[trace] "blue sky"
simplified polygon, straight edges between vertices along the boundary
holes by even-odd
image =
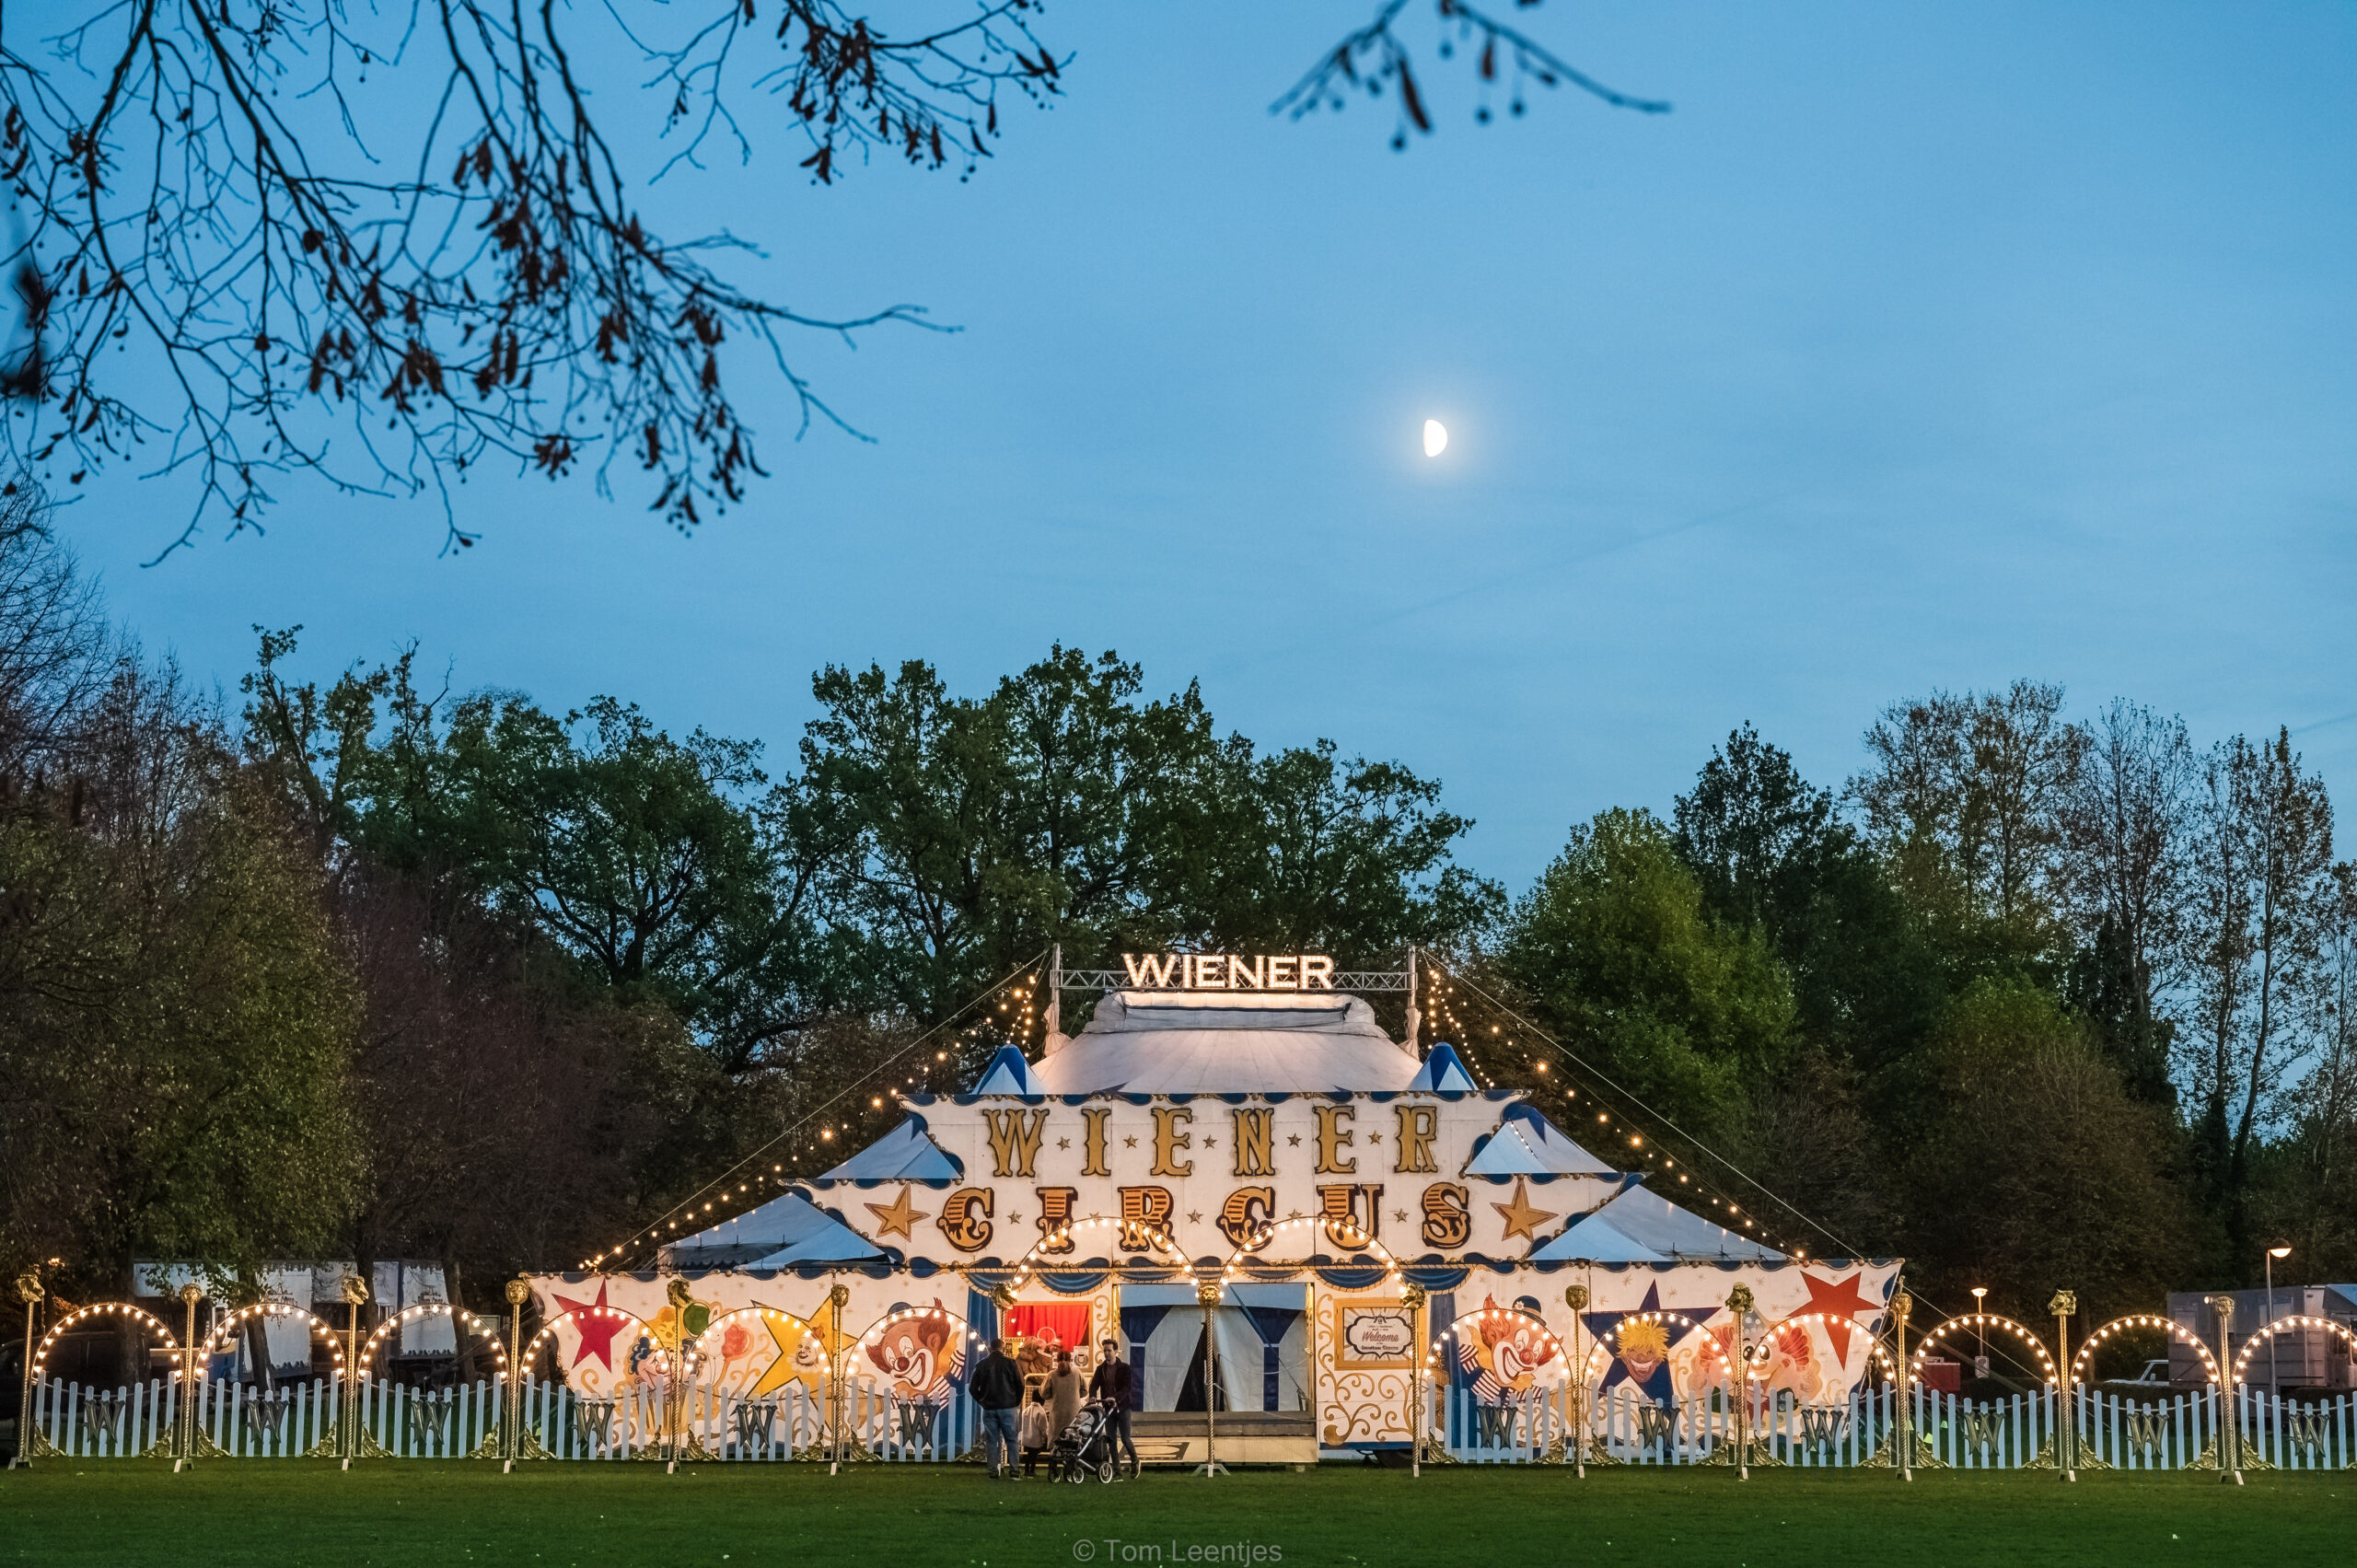
[[[303,624],[309,668],[384,657],[411,638],[461,686],[517,686],[557,707],[615,691],[670,726],[756,737],[790,758],[817,665],[924,656],[971,692],[1062,641],[1143,660],[1157,690],[1200,676],[1215,715],[1269,745],[1328,738],[1443,778],[1451,805],[1479,819],[1467,858],[1518,888],[1598,807],[1667,804],[1730,726],[1748,718],[1830,784],[1858,765],[1858,735],[1886,701],[2030,675],[2064,681],[2080,714],[2119,693],[2184,714],[2200,741],[2283,725],[2336,785],[2357,770],[2357,10],[2347,6],[1546,5],[1531,29],[1615,86],[1675,100],[1674,114],[1643,118],[1554,92],[1522,121],[1476,128],[1465,80],[1433,81],[1440,133],[1395,156],[1386,105],[1289,123],[1267,105],[1370,4],[1062,4],[1047,12],[1041,36],[1076,56],[1052,110],[1014,113],[999,156],[969,183],[880,166],[821,191],[756,106],[757,161],[675,175],[649,202],[674,227],[721,223],[766,249],[743,281],[815,312],[921,302],[958,334],[895,331],[801,348],[798,364],[873,445],[819,432],[796,445],[776,385],[742,362],[738,398],[773,475],[741,510],[682,540],[634,492],[480,475],[458,494],[476,549],[443,560],[440,513],[285,482],[267,537],[213,538],[143,567],[180,526],[184,492],[119,469],[84,486],[69,530],[147,644],[229,688],[251,659],[251,624]],[[1454,433],[1442,459],[1421,455],[1425,417]]]

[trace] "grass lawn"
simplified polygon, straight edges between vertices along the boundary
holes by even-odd
[[[773,1466],[531,1465],[509,1476],[486,1464],[377,1461],[341,1473],[331,1464],[211,1462],[176,1477],[167,1464],[55,1461],[0,1477],[0,1564],[282,1564],[455,1568],[463,1564],[648,1565],[674,1568],[988,1563],[999,1568],[1183,1562],[1336,1564],[1688,1562],[1719,1568],[1908,1562],[1923,1564],[2319,1562],[2345,1561],[2357,1537],[2357,1474],[2254,1475],[2238,1490],[2208,1474],[2084,1475],[2073,1486],[2048,1473],[1920,1474],[1910,1486],[1886,1473],[1762,1471],[1744,1484],[1727,1471],[1609,1469],[1578,1481],[1569,1470],[1499,1468],[1406,1473],[1332,1465],[1306,1473],[1243,1472],[1212,1481],[1161,1472],[1112,1487],[991,1482],[971,1467],[864,1466],[830,1479],[820,1467]]]

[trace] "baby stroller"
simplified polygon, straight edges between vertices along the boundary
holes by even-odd
[[[1084,1404],[1057,1438],[1053,1454],[1056,1480],[1082,1483],[1093,1477],[1101,1483],[1110,1483],[1116,1477],[1117,1461],[1110,1428],[1111,1404],[1102,1400]]]

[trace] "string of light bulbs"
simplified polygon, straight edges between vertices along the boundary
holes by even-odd
[[[1567,1076],[1588,1079],[1589,1091],[1583,1117],[1592,1112],[1598,1127],[1611,1128],[1618,1120],[1628,1160],[1644,1166],[1654,1175],[1677,1171],[1679,1186],[1701,1192],[1725,1217],[1729,1229],[1740,1228],[1763,1242],[1805,1261],[1810,1249],[1782,1237],[1759,1211],[1747,1211],[1690,1159],[1683,1170],[1659,1144],[1659,1139],[1630,1127],[1626,1114],[1617,1118],[1595,1085],[1601,1084],[1615,1098],[1641,1112],[1655,1129],[1666,1128],[1675,1137],[1727,1170],[1853,1259],[1863,1255],[1818,1222],[1558,1040],[1548,1032],[1439,958],[1426,953],[1426,961],[1448,981],[1430,993],[1443,1021],[1454,1026],[1462,1055],[1467,1045],[1518,1050],[1539,1077],[1553,1077],[1550,1063],[1531,1055],[1523,1045],[1523,1034],[1552,1051],[1569,1070]],[[1456,994],[1460,988],[1516,1027],[1518,1035],[1506,1036],[1504,1024],[1491,1024],[1485,1032],[1456,1010]],[[1496,1087],[1495,1074],[1468,1057],[1468,1065],[1485,1087]],[[1561,1091],[1567,1100],[1578,1101],[1578,1090],[1568,1085]]]
[[[666,1211],[638,1233],[581,1261],[585,1271],[610,1270],[628,1253],[651,1243],[659,1246],[676,1238],[682,1218],[693,1228],[724,1222],[765,1202],[770,1189],[784,1190],[798,1175],[802,1157],[834,1143],[837,1127],[820,1121],[845,1100],[866,1091],[879,1075],[900,1069],[912,1056],[920,1057],[919,1070],[903,1080],[911,1087],[952,1059],[950,1051],[937,1047],[937,1038],[978,1007],[1007,990],[1019,977],[1030,982],[1017,991],[1021,1005],[1012,1010],[1004,1003],[997,1011],[1014,1014],[1021,1028],[1005,1031],[1026,1037],[1039,1021],[1036,971],[1048,956],[1044,950],[1003,974],[951,1014],[738,1160],[718,1177]],[[986,1018],[959,1031],[961,1065],[964,1050],[993,1019]],[[816,1123],[818,1135],[779,1156],[781,1144],[811,1132]],[[739,1198],[754,1198],[750,1203],[718,1214],[716,1209]],[[871,1094],[869,1109],[884,1109],[884,1096]],[[928,1045],[936,1047],[933,1062],[922,1062],[922,1052]],[[789,1158],[798,1169],[787,1172]],[[769,1171],[758,1168],[767,1159]]]

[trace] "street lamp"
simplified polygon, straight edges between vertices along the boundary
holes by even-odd
[[[1975,1375],[1977,1379],[1986,1379],[1990,1375],[1990,1365],[1986,1348],[1985,1321],[1978,1324],[1979,1335],[1979,1353],[1976,1357]],[[1982,1317],[1988,1287],[1972,1287],[1970,1293],[1976,1301],[1976,1319]]]
[[[2265,1266],[2268,1322],[2271,1325],[2275,1320],[2276,1314],[2272,1294],[2271,1269],[2273,1261],[2289,1256],[2292,1249],[2288,1244],[2274,1246],[2267,1249]],[[2269,1342],[2270,1394],[2280,1400],[2277,1368],[2276,1347],[2276,1336],[2270,1332]]]

